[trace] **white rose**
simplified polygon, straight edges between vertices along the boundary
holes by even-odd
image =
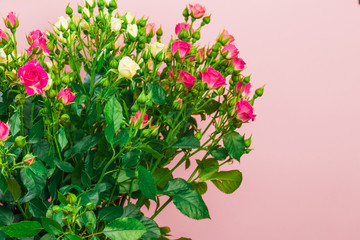
[[[123,21],[122,20],[118,18],[112,17],[111,20],[111,31],[116,32],[120,31],[122,24]]]
[[[0,48],[0,63],[3,63],[7,61],[7,56],[3,49],[4,48]]]
[[[49,75],[48,82],[45,88],[42,89],[46,91],[49,90],[51,88],[53,80],[52,80],[50,76]]]
[[[95,1],[93,0],[85,0],[85,4],[86,3],[91,7],[95,7]]]
[[[151,53],[154,58],[156,57],[158,53],[163,51],[164,53],[166,49],[166,48],[164,44],[157,42],[155,43],[149,44],[149,48]]]
[[[136,37],[138,32],[138,28],[136,24],[128,24],[127,28],[127,32],[133,36],[134,37]]]
[[[104,0],[106,6],[109,7],[110,3],[111,0]]]
[[[84,18],[90,18],[90,12],[88,8],[83,8],[82,14]]]
[[[129,57],[127,55],[120,60],[118,68],[120,75],[125,78],[130,79],[136,74],[136,71],[140,69],[139,65]]]
[[[78,26],[80,22],[80,20],[81,20],[79,16],[75,15],[73,15],[72,18],[72,20],[76,26]]]
[[[80,26],[82,30],[87,31],[91,28],[90,27],[88,23],[83,19],[82,19],[79,24],[79,26]]]
[[[66,17],[61,16],[55,24],[55,29],[54,27],[55,32],[59,33],[60,30],[61,32],[61,27],[65,29],[66,31],[68,28],[68,19],[64,18]]]
[[[125,14],[127,15],[125,16],[128,24],[131,24],[133,22],[134,18],[134,16],[130,13],[129,12]]]

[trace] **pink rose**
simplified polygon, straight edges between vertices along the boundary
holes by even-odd
[[[191,16],[195,18],[202,18],[200,17],[204,16],[206,10],[205,7],[199,4],[197,4],[193,5],[189,4],[189,8]]]
[[[180,32],[180,31],[185,29],[185,30],[189,31],[190,27],[190,25],[183,22],[184,23],[178,23],[175,27],[175,33],[177,36]],[[192,31],[193,33],[193,28]]]
[[[1,29],[0,30],[0,43],[2,43],[4,39],[5,41],[6,39],[6,43],[8,40],[8,35],[7,37],[6,32]]]
[[[197,55],[194,56],[189,58],[189,61],[191,61],[195,60],[197,56],[199,56],[199,60],[201,60],[198,62],[203,62],[204,58],[204,51],[205,50],[202,49],[198,50],[198,51]]]
[[[238,58],[236,58],[231,61],[234,67],[234,70],[238,71],[244,69],[246,64],[243,60],[244,59]]]
[[[13,13],[15,12],[10,12],[7,16],[5,20],[4,18],[4,22],[6,26],[6,27],[10,29],[17,28],[19,24],[18,21],[18,20],[15,14]]]
[[[236,113],[236,117],[244,122],[248,122],[251,118],[252,121],[254,121],[256,115],[253,114],[253,108],[251,104],[245,100],[241,99],[239,103],[238,101],[235,105],[234,109],[233,114]]]
[[[179,77],[178,81],[182,81],[183,82],[186,89],[191,89],[194,85],[196,82],[196,77],[195,77],[189,73],[183,70],[182,70],[179,75]]]
[[[232,59],[237,57],[239,53],[239,52],[235,45],[231,44],[229,44],[225,46],[222,51],[224,53],[224,57],[226,57],[228,59]]]
[[[71,103],[75,98],[75,94],[77,93],[72,93],[70,88],[65,88],[63,87],[60,91],[58,95],[58,99],[60,99],[61,98],[63,103],[66,104],[71,104]]]
[[[243,83],[242,82],[238,82],[236,86],[236,92],[238,93],[240,90],[241,88],[241,96],[246,98],[247,96],[248,98],[249,91],[250,93],[251,83],[248,83],[243,86],[242,85]]]
[[[42,50],[46,53],[49,54],[49,50],[45,47],[47,47],[47,40],[45,34],[40,31],[41,30],[35,30],[37,31],[32,31],[28,36],[27,38],[28,42],[31,46],[27,51],[31,53],[32,51],[32,49],[37,48],[38,50]]]
[[[209,88],[213,89],[226,85],[226,79],[222,76],[220,72],[217,71],[211,67],[210,66],[206,72],[199,72],[201,76],[202,80],[202,81],[207,83]]]
[[[35,163],[34,159],[35,161],[35,157],[31,156],[33,157],[30,157],[26,159],[24,159],[24,163],[29,166],[33,165]]]
[[[6,141],[9,135],[10,131],[10,124],[2,122],[0,122],[0,141]]]
[[[43,68],[36,59],[35,59],[28,62],[18,70],[19,78],[20,76],[20,83],[24,85],[28,95],[41,94],[43,94],[43,89],[47,86],[48,80],[49,79],[48,75]]]
[[[220,42],[222,42],[224,45],[232,43],[235,40],[233,36],[229,34],[227,30],[224,29],[222,33],[220,34],[218,38]]]
[[[171,51],[174,56],[177,51],[179,54],[180,58],[184,58],[189,52],[191,47],[191,44],[184,41],[178,40],[172,44]]]
[[[145,28],[146,34],[147,35],[149,35],[151,32],[152,37],[155,33],[154,34],[155,30],[155,23],[148,23]]]
[[[132,116],[130,119],[130,123],[134,123],[132,124],[136,125],[141,117],[141,113],[142,115],[141,111],[138,111],[134,117]],[[146,126],[148,119],[148,115],[146,114],[144,114],[140,128],[144,128]]]

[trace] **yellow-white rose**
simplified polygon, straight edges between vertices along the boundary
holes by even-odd
[[[104,0],[106,6],[109,7],[110,3],[111,0]]]
[[[120,19],[115,17],[111,17],[111,31],[116,32],[120,31],[122,24],[123,21]]]
[[[89,22],[86,22],[83,18],[80,22],[79,26],[80,26],[82,30],[87,31],[91,28],[90,27],[88,23]]]
[[[130,13],[129,12],[125,14],[127,15],[125,16],[128,24],[131,24],[133,21],[135,17]]]
[[[65,29],[66,31],[68,28],[68,19],[64,18],[66,17],[60,16],[62,17],[59,17],[57,22],[55,23],[55,27],[54,29],[57,34],[59,34],[60,31],[61,33],[61,27]]]
[[[138,28],[136,24],[128,24],[127,28],[127,32],[133,36],[134,38],[136,37],[138,32]]]
[[[7,56],[3,49],[4,48],[0,48],[0,63],[3,63],[7,61]]]
[[[83,8],[82,12],[82,16],[85,18],[90,18],[91,14],[90,16],[90,12],[88,8]]]
[[[95,7],[95,1],[93,0],[85,0],[85,4],[86,2],[90,7],[94,8],[92,7]]]
[[[130,79],[133,77],[140,68],[138,64],[129,57],[127,55],[120,60],[118,68],[119,72],[120,75],[125,78]]]
[[[72,20],[76,26],[78,26],[80,22],[81,19],[80,18],[78,15],[73,15],[72,18]]]
[[[163,44],[158,42],[150,44],[149,43],[149,48],[151,53],[154,58],[156,57],[158,53],[163,52],[165,52],[166,48],[167,47]]]

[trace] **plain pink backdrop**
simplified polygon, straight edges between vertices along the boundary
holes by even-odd
[[[244,180],[239,190],[231,195],[221,194],[212,186],[204,198],[208,205],[212,220],[195,221],[182,216],[173,205],[158,217],[159,225],[170,225],[174,237],[191,237],[195,240],[239,239],[250,240],[354,240],[360,239],[360,79],[360,6],[356,0],[283,0],[199,0],[212,15],[212,23],[202,32],[203,43],[214,42],[218,33],[225,26],[236,38],[236,44],[248,66],[246,74],[252,73],[252,82],[255,88],[267,83],[264,97],[255,103],[256,120],[245,128],[248,133],[253,133],[253,146],[255,150],[241,159],[241,164],[234,163],[243,172]],[[47,30],[63,13],[68,1],[58,0],[2,0],[0,14],[4,16],[11,10],[20,15],[19,39],[23,36],[20,46],[28,48],[24,34],[36,29]],[[188,1],[144,0],[118,1],[121,13],[129,11],[137,16],[150,16],[150,20],[163,27],[165,36],[172,34],[175,24],[182,20],[181,13]],[[75,10],[77,1],[71,1],[71,5]]]

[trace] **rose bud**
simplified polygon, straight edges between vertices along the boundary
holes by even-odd
[[[0,141],[5,141],[9,138],[10,128],[11,125],[7,123],[1,122],[0,123]]]
[[[10,12],[4,20],[5,26],[10,29],[15,29],[19,26],[19,22],[17,17],[15,16],[14,12]]]
[[[35,162],[35,156],[31,155],[32,154],[28,154],[24,157],[23,161],[25,164],[26,165],[30,166],[34,164]]]
[[[16,147],[23,148],[26,144],[26,137],[20,136],[19,136],[15,138],[15,143],[14,143]]]
[[[252,121],[254,121],[256,115],[253,114],[253,108],[251,104],[247,101],[242,99],[238,102],[236,103],[232,114],[236,114],[236,118],[244,122],[248,122],[251,118]]]
[[[58,99],[61,99],[63,103],[63,104],[68,105],[66,104],[71,104],[74,99],[75,99],[75,94],[77,93],[72,93],[70,88],[65,88],[63,87],[60,91],[58,95]]]
[[[193,5],[189,4],[190,15],[194,18],[198,19],[199,18],[203,17],[205,13],[206,10],[205,7],[199,4],[197,4]]]

